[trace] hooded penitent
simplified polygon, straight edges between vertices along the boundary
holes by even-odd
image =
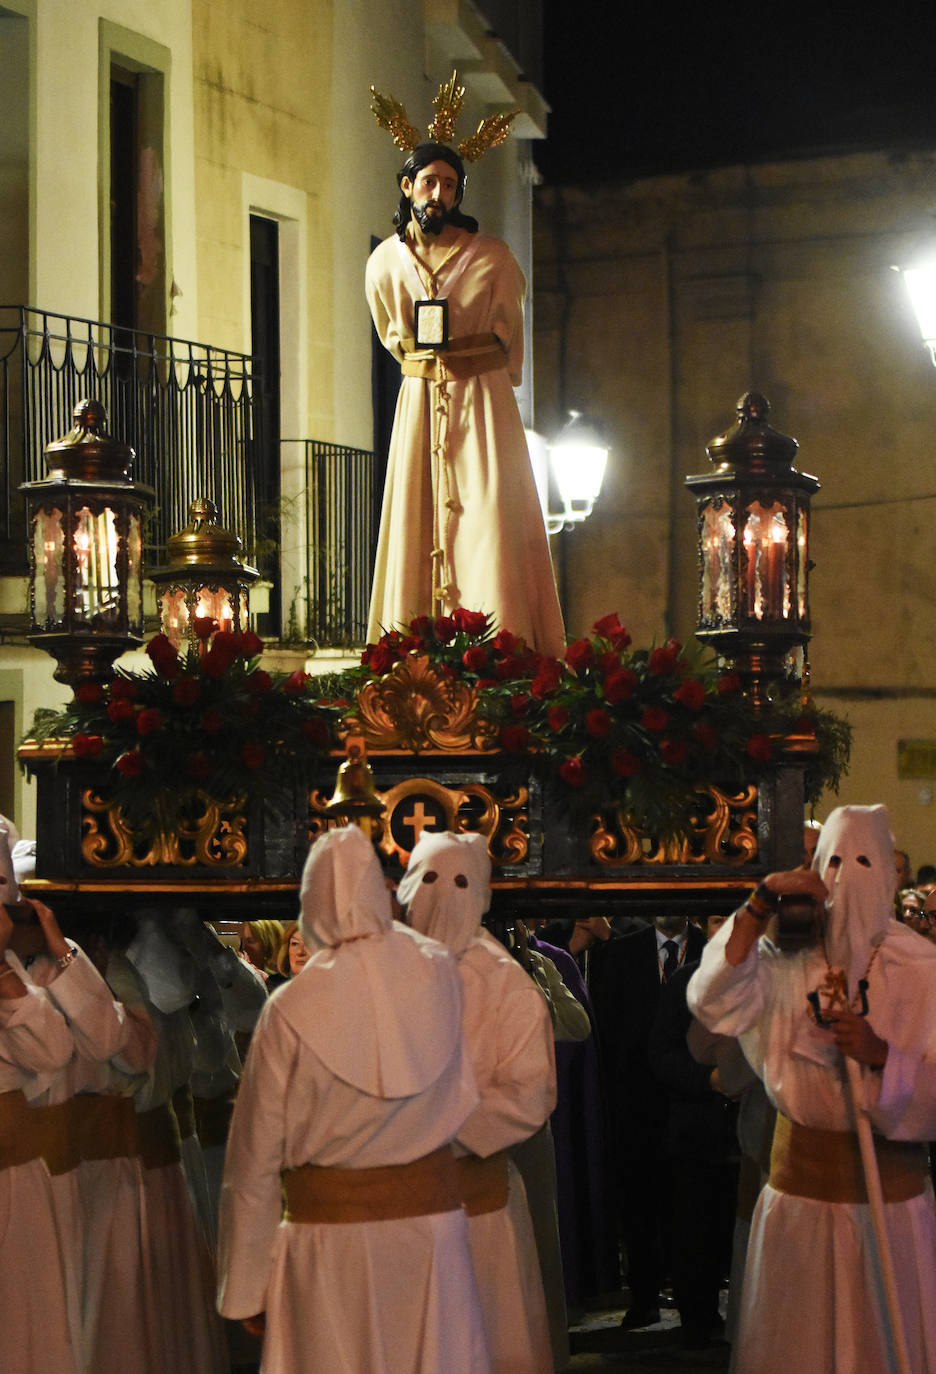
[[[423,831],[412,852],[406,872],[398,890],[398,900],[407,908],[409,921],[413,928],[445,944],[456,958],[460,958],[479,931],[482,916],[489,909],[491,864],[486,839],[483,835]]]
[[[893,915],[896,880],[893,837],[890,830],[887,809],[881,805],[840,807],[833,811],[823,826],[812,865],[828,888],[825,951],[830,967],[845,970],[850,997],[855,995],[859,980],[865,976],[872,951],[883,939]]]
[[[302,973],[275,994],[277,1006],[297,1033],[334,1075],[365,1093],[384,1098],[407,1097],[423,1091],[441,1076],[459,1045],[462,996],[457,970],[444,949],[394,921],[380,865],[370,842],[353,824],[321,835],[310,851],[302,876],[300,931],[312,954]]]
[[[16,905],[22,900],[14,867],[13,852],[19,841],[19,835],[12,821],[0,814],[0,880],[0,902],[10,905]]]

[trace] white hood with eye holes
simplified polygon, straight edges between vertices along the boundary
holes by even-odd
[[[896,885],[894,846],[887,810],[883,805],[868,806],[846,806],[835,809],[823,825],[812,865],[828,888],[825,948],[830,967],[843,969],[847,976],[849,997],[855,997],[859,980],[864,977],[873,948],[881,942],[894,915],[894,896]]]
[[[409,923],[414,929],[443,943],[456,958],[460,958],[479,931],[482,916],[489,909],[491,865],[486,838],[482,835],[424,831],[413,849],[406,872],[398,888],[398,901],[407,908]]]

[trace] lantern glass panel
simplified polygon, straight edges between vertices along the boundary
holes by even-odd
[[[94,628],[109,628],[118,621],[120,613],[120,583],[117,566],[118,537],[114,510],[106,507],[98,513],[85,506],[76,511],[73,541],[75,576],[75,610],[79,617]]]
[[[705,507],[703,515],[702,547],[703,553],[702,596],[702,619],[725,623],[732,620],[735,613],[736,599],[734,595],[733,558],[735,531],[732,511],[728,503],[718,502]]]
[[[236,610],[232,603],[231,593],[225,588],[202,586],[197,593],[196,615],[216,620],[221,630],[239,629],[239,625],[235,624]]]
[[[808,537],[808,509],[800,508],[797,513],[797,563],[796,568],[797,600],[798,618],[804,622],[808,617],[807,594],[807,559]]]
[[[35,559],[34,598],[34,618],[36,625],[48,629],[65,621],[65,582],[63,574],[63,561],[64,539],[61,510],[54,508],[49,511],[40,509],[36,514],[33,530],[33,543]]]
[[[174,586],[166,588],[160,598],[161,630],[178,650],[186,637],[190,619],[186,589]]]
[[[745,608],[747,615],[760,620],[789,618],[791,603],[787,554],[790,533],[785,509],[778,501],[767,507],[756,499],[747,506],[743,538],[746,557],[745,580]]]
[[[128,519],[127,550],[128,577],[127,586],[127,601],[128,617],[130,629],[142,634],[143,620],[142,538],[141,520],[138,514],[131,512]]]

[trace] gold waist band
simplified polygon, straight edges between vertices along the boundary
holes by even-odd
[[[769,1182],[777,1191],[825,1202],[867,1204],[868,1198],[857,1135],[850,1132],[825,1131],[800,1125],[778,1113],[774,1135]],[[927,1162],[925,1145],[917,1142],[891,1141],[875,1136],[874,1143],[884,1199],[888,1203],[908,1200],[924,1192]]]
[[[310,1165],[283,1172],[282,1178],[285,1197],[284,1220],[296,1223],[343,1224],[408,1218],[457,1210],[461,1206],[454,1157],[447,1146],[408,1164],[364,1169],[328,1168]]]
[[[471,1156],[457,1157],[456,1162],[461,1200],[466,1214],[470,1217],[502,1210],[507,1206],[509,1189],[508,1170],[508,1157],[506,1151],[500,1151],[486,1158]]]
[[[174,1113],[168,1103],[136,1115],[136,1125],[138,1140],[138,1150],[144,1169],[154,1169],[180,1162],[181,1157],[179,1129]]]
[[[401,367],[402,375],[435,381],[451,379],[462,380],[496,370],[505,369],[507,365],[506,354],[496,335],[491,333],[465,336],[452,341],[445,350],[428,349],[416,350],[413,339],[403,339],[405,352]]]

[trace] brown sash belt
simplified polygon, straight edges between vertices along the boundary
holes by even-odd
[[[803,1126],[778,1113],[771,1156],[770,1185],[779,1191],[824,1202],[866,1204],[868,1199],[857,1136],[850,1132],[827,1131]],[[922,1143],[894,1141],[875,1136],[874,1141],[884,1200],[888,1203],[906,1201],[924,1192],[927,1164],[926,1148]]]
[[[337,1224],[400,1219],[453,1211],[461,1208],[454,1156],[446,1146],[409,1164],[360,1169],[332,1168],[309,1165],[282,1172],[285,1200],[284,1220],[289,1222]]]
[[[486,1158],[471,1156],[458,1157],[456,1161],[461,1199],[466,1214],[470,1217],[502,1210],[507,1206],[509,1189],[508,1170],[508,1157],[506,1151],[500,1151]]]
[[[68,1101],[68,1123],[73,1151],[78,1160],[105,1160],[126,1157],[135,1157],[138,1152],[136,1117],[132,1099],[114,1095],[96,1094],[79,1094]]]
[[[402,375],[437,381],[449,378],[462,380],[507,367],[507,358],[503,347],[494,333],[467,336],[451,341],[445,350],[424,349],[416,350],[414,340],[407,338],[402,341],[405,353],[401,366]]]
[[[0,1094],[0,1168],[9,1168],[19,1166],[44,1156],[46,1143],[46,1121],[42,1114],[43,1109],[31,1109],[21,1091],[14,1090]]]
[[[167,1103],[135,1116],[141,1162],[145,1169],[154,1169],[180,1162],[181,1157],[179,1129],[173,1111]]]

